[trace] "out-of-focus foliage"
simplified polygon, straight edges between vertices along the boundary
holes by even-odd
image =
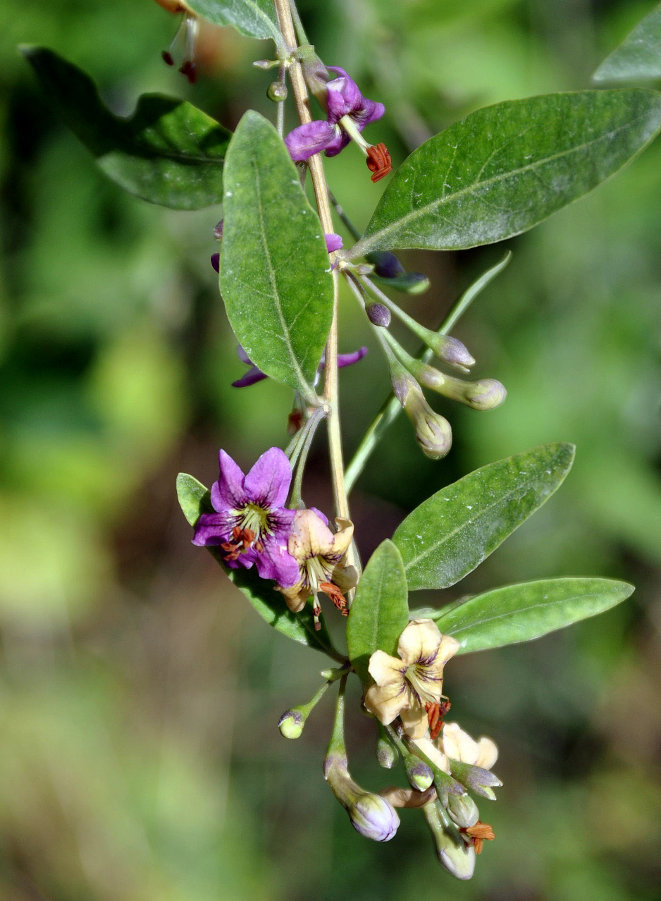
[[[219,445],[244,462],[286,438],[288,391],[267,381],[237,392],[228,385],[243,372],[218,302],[216,280],[208,263],[218,211],[170,212],[124,195],[97,171],[90,156],[56,120],[15,48],[19,42],[48,44],[94,75],[104,100],[116,114],[129,115],[139,93],[160,92],[184,97],[232,129],[248,106],[273,116],[264,94],[270,76],[249,66],[271,50],[228,29],[202,32],[195,88],[160,63],[177,23],[153,3],[8,2],[0,47],[4,144],[1,153],[3,262],[0,283],[0,507],[5,525],[0,552],[0,604],[3,749],[0,755],[0,896],[12,900],[176,901],[437,898],[448,888],[430,854],[423,825],[412,818],[393,849],[358,840],[322,781],[318,759],[325,737],[324,717],[313,715],[300,742],[284,748],[273,715],[314,693],[318,659],[267,629],[204,552],[189,545],[190,532],[175,503],[174,476],[183,469],[211,484]],[[661,278],[661,146],[658,142],[610,182],[523,237],[509,242],[514,261],[478,300],[456,331],[478,357],[477,369],[506,383],[509,401],[488,415],[450,408],[456,448],[441,464],[421,459],[407,423],[398,422],[354,492],[353,511],[365,558],[425,496],[480,466],[546,441],[575,442],[577,462],[562,490],[460,587],[470,594],[529,578],[595,574],[633,581],[639,589],[621,608],[529,646],[466,656],[447,666],[444,685],[471,733],[490,733],[502,748],[498,771],[506,786],[492,817],[496,835],[473,882],[460,888],[465,899],[655,900],[659,878],[659,642],[661,535],[659,302]],[[479,106],[538,93],[586,88],[590,74],[654,4],[624,0],[600,6],[577,0],[558,10],[544,0],[474,0],[467,2],[352,0],[315,4],[300,6],[321,57],[349,69],[369,96],[386,102],[388,114],[377,127],[399,163],[409,148]],[[432,290],[404,302],[434,326],[469,281],[503,254],[501,247],[457,254],[409,254],[406,263],[432,277]],[[341,372],[347,446],[353,448],[388,387],[385,367],[373,345],[368,359]],[[349,150],[326,166],[332,188],[361,228],[368,222],[381,187],[365,184],[363,160]],[[348,295],[341,308],[342,351],[370,342]],[[328,508],[322,443],[313,458],[306,501]],[[354,753],[356,778],[376,741],[372,722],[364,720]],[[423,598],[434,605],[459,597],[455,589]]]

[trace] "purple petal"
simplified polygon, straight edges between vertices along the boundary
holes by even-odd
[[[363,358],[368,353],[368,348],[364,346],[354,352],[346,354],[338,354],[337,360],[338,364],[338,368],[342,368],[354,364]]]
[[[237,509],[245,505],[248,501],[244,487],[244,473],[231,457],[222,448],[219,452],[219,468],[220,472],[218,481],[213,483],[211,490],[211,501],[215,510],[222,512],[232,509]]]
[[[338,250],[343,247],[343,241],[340,235],[333,233],[326,233],[325,236],[325,241],[328,253]]]
[[[260,577],[264,579],[272,579],[284,588],[293,586],[300,579],[300,571],[298,563],[288,552],[285,544],[271,540],[265,542],[263,552],[256,557],[255,563]]]
[[[350,142],[350,137],[337,125],[337,133],[331,142],[330,141],[325,151],[325,155],[329,158],[339,154]]]
[[[240,360],[247,365],[252,366],[252,361],[248,355],[243,347],[239,343],[236,348],[237,352],[237,355]]]
[[[259,457],[245,478],[244,483],[245,492],[248,499],[266,509],[278,508],[284,505],[290,486],[292,475],[289,459],[281,448],[273,447]]]
[[[302,161],[308,159],[311,155],[326,149],[336,137],[336,131],[340,131],[335,126],[323,120],[315,120],[291,130],[284,140],[293,161]]]
[[[228,540],[231,533],[231,523],[226,513],[214,513],[212,514],[202,514],[199,518],[195,526],[194,536],[192,542],[194,545],[204,547],[218,545]]]
[[[210,261],[212,266],[214,270],[215,270],[218,274],[220,270],[219,261],[220,254],[218,252],[211,254]]]
[[[342,116],[352,114],[363,107],[364,99],[357,85],[342,67],[329,67],[330,71],[339,72],[339,77],[327,82],[327,107],[329,120],[332,124],[336,124]]]
[[[361,131],[369,124],[381,118],[385,112],[385,107],[382,103],[363,98],[363,104],[359,110],[351,115],[359,129]]]
[[[252,366],[242,377],[232,382],[231,387],[240,388],[249,386],[267,378],[266,374],[261,371],[258,367]]]

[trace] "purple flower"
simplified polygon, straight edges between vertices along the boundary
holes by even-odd
[[[333,233],[326,233],[325,236],[325,240],[327,251],[330,253],[340,249],[343,247],[343,241],[340,235]]]
[[[325,151],[327,158],[336,155],[351,141],[350,134],[342,127],[343,123],[356,136],[356,132],[362,132],[367,125],[383,116],[385,112],[384,105],[363,97],[357,85],[344,69],[337,67],[328,67],[330,71],[338,73],[338,77],[327,82],[326,91],[327,120],[315,120],[293,129],[285,138],[285,143],[293,160],[297,162],[306,160],[315,153]]]
[[[246,373],[238,380],[232,382],[232,386],[238,388],[247,387],[267,378],[266,374],[253,364],[243,348],[239,345],[236,350],[240,360],[250,367]],[[365,356],[368,351],[367,347],[361,347],[357,351],[346,354],[338,354],[338,368],[343,368],[357,362]],[[318,375],[324,368],[325,362],[323,355],[318,370]]]
[[[281,449],[273,447],[260,456],[247,475],[223,449],[219,450],[219,479],[212,485],[211,502],[215,512],[202,514],[195,527],[193,543],[198,546],[220,546],[226,564],[231,568],[255,566],[261,578],[275,580],[280,585],[293,586],[299,577],[299,568],[296,560],[289,555],[287,548],[289,534],[295,511],[284,507],[292,476],[289,460]]]

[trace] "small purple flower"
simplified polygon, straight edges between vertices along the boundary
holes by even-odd
[[[340,235],[335,233],[326,233],[325,236],[325,240],[327,251],[330,253],[338,250],[343,247],[343,241]]]
[[[247,387],[267,378],[266,374],[253,364],[243,348],[239,345],[237,348],[237,353],[241,361],[250,367],[246,373],[240,378],[232,383],[232,386],[238,388]],[[346,354],[338,354],[338,368],[343,368],[357,362],[365,356],[368,351],[367,347],[361,347],[356,351]],[[325,363],[323,355],[322,359],[318,368],[317,375],[323,371]]]
[[[293,160],[297,162],[306,160],[315,153],[325,151],[327,158],[336,155],[352,140],[348,132],[341,127],[343,118],[348,126],[352,123],[351,131],[362,132],[367,125],[383,116],[385,112],[385,105],[363,97],[357,85],[344,69],[337,67],[328,67],[329,71],[338,73],[337,77],[329,81],[326,86],[326,98],[327,120],[315,120],[293,129],[285,138],[285,143]]]
[[[289,534],[295,511],[284,507],[292,477],[289,460],[281,449],[273,447],[260,456],[247,475],[223,449],[219,450],[219,479],[212,485],[211,502],[215,512],[202,514],[195,527],[193,543],[198,546],[220,546],[226,564],[231,568],[255,566],[261,578],[275,580],[280,585],[292,586],[298,578],[299,566],[287,549]]]

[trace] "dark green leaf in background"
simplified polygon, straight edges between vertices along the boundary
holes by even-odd
[[[488,556],[520,525],[549,498],[564,480],[573,462],[574,448],[571,444],[551,443],[482,467],[436,493],[416,508],[400,525],[392,537],[401,552],[410,590],[444,588],[454,584],[474,569]]]
[[[375,650],[380,649],[391,655],[395,655],[399,638],[408,622],[408,595],[406,578],[400,552],[391,540],[385,540],[377,547],[369,561],[360,580],[350,612],[347,625],[347,641],[350,660],[364,684],[370,681],[368,670],[369,658]]]
[[[610,81],[648,79],[661,79],[661,3],[650,14],[643,18],[625,39],[603,62],[594,73],[593,81]]]
[[[459,653],[479,651],[532,640],[607,610],[628,598],[635,588],[628,583],[602,578],[559,578],[511,585],[473,597],[433,616],[441,632],[451,635],[461,643]]]
[[[266,39],[271,38],[279,44],[282,40],[276,22],[274,3],[270,0],[186,0],[188,6],[201,17],[214,24],[222,26],[227,25],[232,25],[244,35],[259,39]]]
[[[630,160],[661,128],[661,94],[646,89],[551,94],[501,103],[477,111],[421,145],[402,163],[382,196],[362,238],[346,255],[351,259],[371,251],[399,248],[459,249],[497,242],[525,231],[596,186]]]
[[[308,391],[316,373],[332,319],[333,289],[329,260],[319,219],[309,204],[302,189],[299,177],[282,140],[269,122],[256,112],[250,110],[242,118],[229,147],[224,174],[224,227],[221,254],[220,286],[230,323],[238,340],[254,364],[269,376],[290,386]]]
[[[311,606],[309,603],[298,615],[289,611],[282,595],[275,590],[273,582],[259,578],[255,567],[248,569],[242,567],[231,569],[225,566],[217,547],[207,548],[221,565],[229,578],[248,600],[259,615],[269,624],[288,638],[328,654],[338,660],[343,659],[333,646],[324,622],[320,630],[315,630]],[[206,487],[194,477],[185,473],[180,473],[177,478],[177,494],[180,506],[189,524],[193,527],[202,513],[211,511],[210,494]]]
[[[175,209],[190,210],[202,208],[220,202],[222,195],[222,165],[231,134],[213,119],[187,102],[159,95],[142,95],[131,118],[120,118],[111,113],[100,100],[96,86],[87,74],[44,47],[23,47],[22,51],[35,70],[40,83],[54,110],[95,157],[98,165],[106,175],[130,193],[150,202]]]

